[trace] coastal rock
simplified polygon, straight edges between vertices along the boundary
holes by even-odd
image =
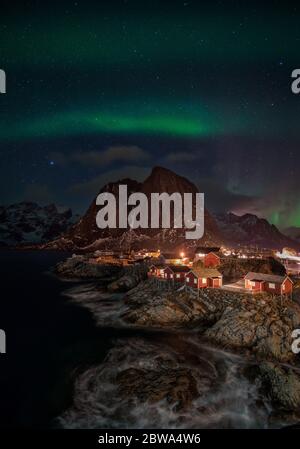
[[[244,374],[245,366],[243,358],[228,352],[220,350],[203,343],[197,334],[175,332],[169,333],[154,332],[150,338],[134,338],[116,341],[114,346],[100,365],[93,366],[81,374],[75,384],[73,406],[65,412],[60,421],[64,428],[94,428],[184,428],[197,429],[214,428],[267,428],[270,410],[269,400],[262,397],[258,384],[252,385]]]
[[[276,402],[285,409],[289,410],[300,411],[300,376],[292,368],[285,366],[283,367],[270,362],[264,362],[260,365],[260,369],[262,376],[262,378],[265,383],[266,388],[270,393],[272,400]]]
[[[294,355],[291,349],[292,341],[291,334],[300,319],[300,309],[299,305],[285,298],[284,305],[279,297],[269,297],[265,295],[256,297],[248,296],[248,301],[234,308],[226,308],[219,321],[215,323],[212,327],[205,332],[206,337],[220,344],[234,348],[250,349],[255,353],[260,356],[267,359],[272,359],[284,362],[294,360]]]
[[[112,293],[126,292],[132,289],[138,285],[142,280],[146,279],[148,269],[146,265],[140,264],[142,265],[138,265],[129,267],[125,267],[123,271],[124,274],[118,279],[107,286],[108,291]]]
[[[142,264],[123,267],[121,264],[115,264],[109,263],[105,264],[101,263],[93,263],[89,261],[89,257],[85,255],[73,255],[73,256],[56,265],[55,270],[56,274],[63,277],[68,278],[93,279],[105,280],[110,283],[107,286],[107,290],[111,293],[127,292],[137,286],[140,282],[146,278],[148,269],[146,265]]]
[[[161,285],[154,280],[149,280],[140,284],[135,288],[128,292],[125,298],[127,309],[123,315],[124,320],[139,326],[162,327],[192,327],[204,331],[204,336],[210,340],[225,347],[249,350],[266,359],[272,359],[284,362],[294,360],[294,355],[291,349],[292,340],[291,335],[293,330],[300,325],[300,306],[295,302],[288,299],[281,300],[280,297],[273,297],[266,295],[260,295],[256,296],[215,289],[207,289],[196,292],[186,291],[181,289],[163,290]]]
[[[203,332],[205,339],[225,348],[246,351],[265,361],[261,364],[260,375],[273,401],[278,402],[282,407],[290,412],[300,410],[300,376],[291,368],[280,366],[279,363],[296,363],[295,356],[291,349],[292,340],[291,336],[294,329],[300,326],[300,306],[290,299],[263,295],[256,296],[213,289],[202,290],[196,293],[191,292],[171,290],[163,290],[155,280],[148,280],[126,294],[125,302],[128,308],[123,315],[124,320],[139,326],[156,327],[186,328],[191,327]],[[135,376],[143,378],[149,374],[127,373],[130,378]],[[189,383],[187,374],[184,382]],[[145,387],[141,380],[141,390]]]
[[[118,391],[121,397],[136,397],[142,402],[156,403],[165,399],[169,404],[176,404],[176,409],[178,410],[186,408],[190,405],[193,399],[198,396],[198,392],[196,382],[191,370],[185,368],[173,367],[168,368],[162,368],[159,370],[146,370],[131,368],[125,370],[118,374],[116,380],[119,386]]]
[[[105,278],[111,279],[121,275],[122,271],[122,267],[117,265],[109,264],[93,264],[89,263],[87,257],[82,255],[75,255],[56,265],[55,270],[56,274],[63,277],[68,278],[92,279],[97,278],[101,279]]]
[[[225,308],[225,310],[220,320],[211,328],[206,331],[205,335],[209,338],[225,346],[236,348],[241,348],[239,347],[247,348],[251,347],[255,338],[257,326],[260,323],[256,323],[253,319],[256,313],[255,311],[245,311],[233,309],[232,307]]]
[[[195,293],[191,292],[171,290],[162,290],[161,286],[154,280],[147,280],[128,292],[125,298],[125,304],[129,307],[124,315],[124,319],[129,322],[138,325],[158,327],[172,327],[195,326],[198,324],[205,324],[212,323],[219,319],[226,305],[235,303],[236,299],[232,297],[231,293],[217,290],[211,291],[199,292],[199,296]]]

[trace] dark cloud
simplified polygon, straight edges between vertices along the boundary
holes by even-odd
[[[176,152],[171,152],[168,154],[166,156],[163,160],[163,162],[167,164],[170,163],[187,163],[199,159],[199,154],[191,152],[185,151],[178,151]]]
[[[151,171],[151,167],[143,167],[132,165],[128,165],[123,167],[107,171],[86,181],[77,183],[70,186],[69,191],[72,195],[84,196],[89,197],[89,200],[95,197],[102,187],[104,187],[106,183],[117,181],[124,178],[130,178],[138,181],[142,181],[149,175]]]
[[[27,201],[36,202],[43,205],[54,201],[55,197],[49,186],[45,184],[35,183],[33,183],[26,186],[25,187],[22,196],[21,200]]]
[[[65,154],[61,152],[54,152],[50,153],[50,157],[57,163],[64,166],[68,163],[78,163],[84,166],[98,167],[111,165],[116,162],[135,163],[143,162],[151,158],[148,152],[138,146],[132,145],[133,146],[119,145],[117,146],[111,146],[99,151],[82,151],[72,152],[68,154]]]

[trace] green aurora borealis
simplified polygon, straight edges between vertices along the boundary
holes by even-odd
[[[50,191],[49,199],[77,207],[76,199],[71,196],[72,186],[88,182],[106,173],[120,173],[124,167],[117,159],[108,166],[83,168],[75,164],[72,152],[104,151],[108,147],[116,145],[137,145],[149,153],[148,166],[144,167],[144,161],[128,161],[127,166],[145,169],[150,165],[165,164],[207,189],[213,208],[258,213],[281,227],[300,225],[299,184],[299,155],[300,130],[298,124],[300,99],[290,93],[290,73],[299,63],[299,13],[296,7],[261,7],[257,1],[250,6],[230,6],[228,2],[218,2],[217,6],[205,6],[199,2],[156,2],[141,4],[131,1],[86,3],[80,2],[43,3],[43,9],[27,3],[18,9],[9,7],[0,19],[1,51],[0,66],[7,72],[7,94],[1,96],[0,144],[3,166],[1,203],[28,198],[26,191]],[[69,163],[62,167],[53,156],[57,152]],[[8,197],[5,186],[12,181]]]

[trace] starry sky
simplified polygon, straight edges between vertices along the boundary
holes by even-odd
[[[0,2],[0,68],[5,70],[7,78],[7,94],[0,94],[0,205],[27,200],[69,206],[76,212],[83,212],[104,184],[127,176],[143,180],[155,165],[165,166],[190,179],[206,194],[206,207],[215,212],[256,213],[282,228],[300,225],[300,96],[291,93],[291,71],[300,66],[300,6],[291,2],[241,2],[154,1],[136,2],[131,0],[102,2],[76,1],[62,2],[23,1],[21,6]]]

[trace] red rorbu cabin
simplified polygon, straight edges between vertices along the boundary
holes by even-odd
[[[217,267],[221,265],[221,260],[222,256],[219,254],[214,252],[210,252],[204,256],[204,266],[208,268],[209,267]]]
[[[197,267],[199,268],[194,268],[187,273],[185,277],[186,281],[186,285],[193,288],[218,288],[222,287],[222,275],[217,269],[211,268],[207,268]]]
[[[180,282],[184,283],[185,281],[185,276],[190,270],[190,268],[186,266],[180,265],[170,265],[166,267],[165,268],[163,272],[163,278],[167,280],[171,280],[175,282]]]
[[[293,290],[293,281],[287,276],[283,276],[268,274],[250,272],[244,277],[245,283],[245,289],[246,289],[254,293],[265,292],[271,293],[279,295],[287,294],[291,294]]]
[[[148,276],[151,277],[158,277],[162,278],[163,276],[164,269],[166,268],[165,265],[151,265],[149,269]]]
[[[199,246],[201,247],[197,247],[195,251],[195,261],[200,260],[204,260],[205,256],[211,253],[219,253],[220,249],[220,247],[204,247]]]

